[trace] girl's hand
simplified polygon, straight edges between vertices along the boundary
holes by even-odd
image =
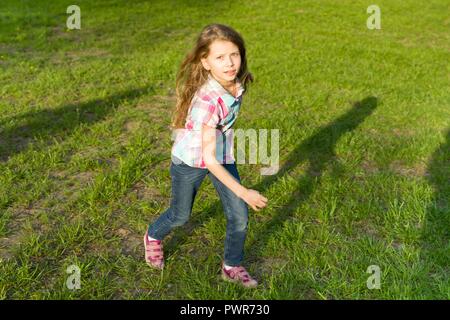
[[[258,191],[251,189],[246,189],[242,196],[241,197],[253,210],[258,211],[266,206],[267,204],[268,199],[261,195]]]

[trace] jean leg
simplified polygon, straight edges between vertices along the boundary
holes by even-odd
[[[178,164],[174,164],[172,161],[170,169],[172,186],[172,194],[170,206],[154,223],[149,225],[148,233],[150,237],[161,240],[175,227],[184,225],[189,219],[197,192],[208,171],[205,169],[191,167],[184,163]]]
[[[243,260],[244,252],[244,247],[248,226],[248,208],[246,203],[227,187],[211,173],[207,173],[210,177],[216,190],[219,194],[227,221],[225,244],[224,251],[224,263],[230,266],[239,266]],[[237,169],[236,164],[223,164],[224,168],[240,182],[240,178]]]

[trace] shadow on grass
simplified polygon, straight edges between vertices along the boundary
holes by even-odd
[[[29,145],[34,143],[39,140],[46,141],[49,146],[54,142],[53,138],[59,139],[67,136],[79,126],[83,124],[89,125],[105,119],[107,116],[115,111],[122,101],[129,99],[134,99],[142,95],[153,92],[153,87],[144,87],[125,91],[115,94],[103,99],[94,99],[84,103],[76,104],[70,104],[57,108],[51,108],[29,112],[5,119],[0,122],[0,162],[5,162],[12,156],[25,150]],[[10,127],[6,124],[13,121],[19,123]]]
[[[296,210],[302,203],[308,199],[320,183],[321,177],[325,169],[330,165],[334,173],[338,165],[336,161],[335,147],[340,137],[345,134],[357,128],[377,107],[378,101],[376,97],[367,97],[361,101],[356,102],[350,110],[329,124],[321,128],[313,135],[298,145],[289,155],[284,164],[276,175],[268,177],[258,184],[254,188],[263,192],[285,175],[287,175],[301,163],[307,163],[307,167],[304,174],[298,178],[294,190],[289,199],[277,212],[271,219],[260,227],[256,228],[254,249],[248,258],[248,262],[260,264],[263,263],[261,255],[266,245],[272,234],[277,233],[288,219],[293,216]]]
[[[329,124],[321,128],[309,138],[298,145],[294,149],[290,154],[276,175],[266,177],[259,183],[250,187],[262,193],[278,182],[283,177],[287,175],[301,163],[308,162],[308,166],[305,174],[299,178],[295,189],[290,198],[269,222],[255,228],[254,244],[249,245],[254,248],[250,254],[246,254],[246,260],[252,263],[259,263],[259,257],[272,233],[277,232],[277,229],[282,228],[284,222],[290,218],[297,207],[303,202],[307,200],[314,190],[314,188],[319,182],[324,169],[329,165],[334,165],[335,155],[335,147],[337,142],[342,135],[355,129],[369,116],[370,116],[377,106],[379,100],[375,97],[369,96],[358,102],[354,103],[350,110]],[[187,236],[192,233],[192,230],[204,220],[207,216],[221,208],[221,204],[219,200],[207,209],[184,229],[184,234],[174,235],[166,245],[171,252],[174,247],[179,246],[187,240]]]
[[[449,299],[450,291],[448,291],[450,266],[450,166],[450,128],[446,134],[446,140],[433,154],[427,169],[427,178],[433,189],[432,201],[428,207],[425,219],[422,233],[421,260],[426,261],[426,265],[430,268],[428,272],[431,278],[429,282],[431,292],[430,296],[440,299]],[[436,288],[435,284],[438,284]]]

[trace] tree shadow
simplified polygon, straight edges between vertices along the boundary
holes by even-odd
[[[53,137],[62,138],[68,135],[79,126],[83,124],[93,124],[106,118],[110,113],[114,112],[123,100],[130,99],[134,99],[140,96],[154,91],[153,86],[149,86],[120,92],[103,99],[93,99],[84,103],[74,104],[70,104],[57,108],[49,108],[35,111],[31,111],[1,120],[0,125],[0,162],[5,162],[12,156],[25,150],[29,145],[34,143],[38,140],[45,141],[50,145],[54,142]],[[11,122],[19,123],[12,126],[7,125]]]
[[[449,294],[448,287],[449,283],[450,249],[450,140],[450,128],[446,134],[446,139],[433,154],[427,169],[427,179],[433,190],[433,195],[430,203],[428,207],[422,231],[421,260],[424,261],[428,269],[428,275],[433,279],[428,282],[429,288],[433,297],[440,296],[441,299],[449,299]],[[448,288],[439,288],[440,283]],[[445,289],[448,292],[444,293]]]
[[[245,259],[250,262],[260,262],[258,256],[257,252],[261,252],[272,233],[276,232],[278,228],[282,227],[284,222],[292,215],[296,208],[312,194],[315,185],[320,181],[320,177],[327,165],[332,164],[335,157],[335,147],[337,142],[342,135],[353,130],[365,120],[377,107],[378,101],[377,97],[369,96],[358,102],[354,103],[350,110],[329,124],[321,128],[312,136],[298,145],[289,155],[287,159],[276,175],[267,176],[259,183],[250,187],[262,193],[278,182],[296,168],[301,162],[309,161],[308,167],[305,174],[299,178],[295,190],[285,205],[281,208],[277,210],[277,214],[268,222],[262,226],[256,228],[253,242],[247,245],[255,247],[250,255],[246,255]],[[219,200],[208,208],[185,228],[185,234],[173,236],[166,245],[167,248],[171,249],[186,242],[187,238],[195,227],[200,224],[202,220],[222,206]],[[258,249],[257,246],[258,242],[262,244]]]

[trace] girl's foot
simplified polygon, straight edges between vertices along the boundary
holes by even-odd
[[[164,263],[163,250],[162,241],[160,240],[149,240],[148,237],[148,230],[147,230],[144,237],[145,259],[147,264],[152,267],[155,268],[162,270],[164,267]]]
[[[222,265],[222,278],[226,281],[237,283],[238,283],[247,288],[255,288],[258,284],[256,280],[251,277],[244,267],[240,266],[232,267],[231,269],[227,270],[225,269],[224,262]]]

